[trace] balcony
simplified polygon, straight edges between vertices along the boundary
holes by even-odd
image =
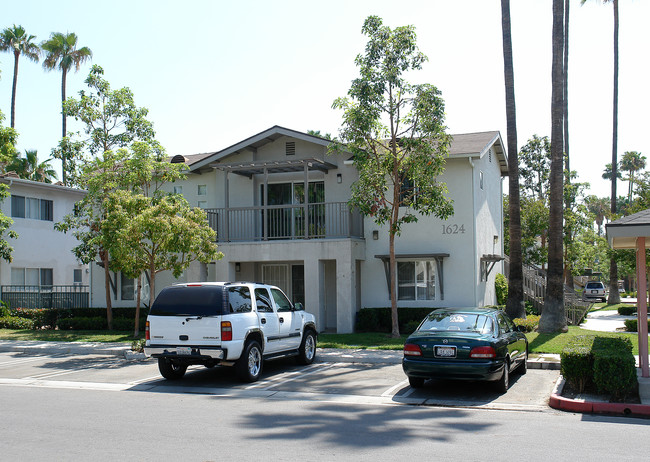
[[[74,284],[72,285],[52,285],[48,286],[32,285],[0,285],[1,301],[8,303],[11,308],[54,308],[58,309],[85,308],[89,307],[89,285]]]
[[[288,205],[275,205],[250,207],[205,209],[210,226],[217,232],[217,242],[245,242],[302,239],[363,238],[363,218],[359,212],[351,209],[347,202],[331,202]]]

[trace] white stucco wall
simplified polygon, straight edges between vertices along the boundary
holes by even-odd
[[[79,243],[71,233],[67,234],[54,230],[54,223],[62,221],[63,217],[73,211],[74,203],[83,197],[84,192],[79,190],[24,180],[3,179],[3,183],[8,185],[10,194],[32,198],[51,200],[53,204],[53,221],[13,217],[13,224],[10,229],[16,231],[20,236],[16,239],[6,239],[13,248],[13,260],[10,264],[4,260],[0,261],[0,284],[5,285],[11,284],[11,268],[52,268],[53,285],[72,285],[74,281],[73,276],[73,270],[81,268],[82,284],[89,284],[88,266],[80,263],[71,251]],[[1,204],[2,213],[11,218],[11,198],[7,197]]]

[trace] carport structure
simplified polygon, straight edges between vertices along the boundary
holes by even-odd
[[[646,254],[645,250],[650,248],[650,208],[643,211],[614,221],[606,225],[606,232],[609,244],[614,249],[636,249],[637,297],[638,340],[639,348],[639,363],[642,373],[642,377],[650,377],[648,359],[648,332],[647,309],[647,287]]]

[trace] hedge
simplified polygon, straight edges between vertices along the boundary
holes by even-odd
[[[636,319],[629,319],[624,321],[624,324],[627,332],[638,332],[638,320]],[[648,321],[648,330],[650,333],[650,318]]]
[[[525,332],[532,332],[536,330],[539,324],[540,316],[538,315],[529,315],[525,318],[517,318],[513,319],[513,323],[518,326],[522,326]]]
[[[391,308],[363,308],[357,313],[355,329],[358,332],[391,332],[392,323],[391,316]],[[412,332],[419,324],[434,308],[398,308],[399,330],[404,333]]]
[[[618,314],[621,315],[631,315],[635,313],[637,311],[635,306],[627,305],[623,305],[618,307]]]
[[[4,316],[0,318],[0,328],[21,330],[26,329],[34,329],[34,321],[30,319],[23,318],[12,316]]]
[[[29,321],[30,322],[12,321],[6,321],[1,327],[19,329],[53,329],[57,328],[63,330],[107,330],[106,312],[104,308],[51,309],[26,309],[8,310],[11,316],[0,316],[0,319],[9,318],[17,320]],[[134,326],[135,308],[113,308],[113,330],[132,330]],[[148,311],[145,307],[140,309],[140,330],[144,329]],[[17,327],[9,327],[10,324]]]
[[[629,339],[621,337],[578,336],[571,340],[561,352],[561,373],[568,383],[579,392],[583,392],[590,387],[594,387],[601,393],[610,394],[613,400],[621,400],[636,391],[637,384],[635,362],[632,352],[632,345]]]

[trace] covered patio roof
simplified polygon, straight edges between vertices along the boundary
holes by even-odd
[[[249,178],[256,174],[292,172],[301,172],[306,169],[311,170],[319,170],[327,173],[329,170],[338,168],[334,164],[314,158],[302,159],[275,161],[243,162],[228,164],[222,164],[215,162],[209,165],[217,169],[249,177]]]
[[[646,249],[650,248],[650,209],[605,224],[608,242],[613,249],[636,249],[637,295],[637,312],[638,326],[639,360],[643,377],[650,377],[648,350],[647,294]]]

